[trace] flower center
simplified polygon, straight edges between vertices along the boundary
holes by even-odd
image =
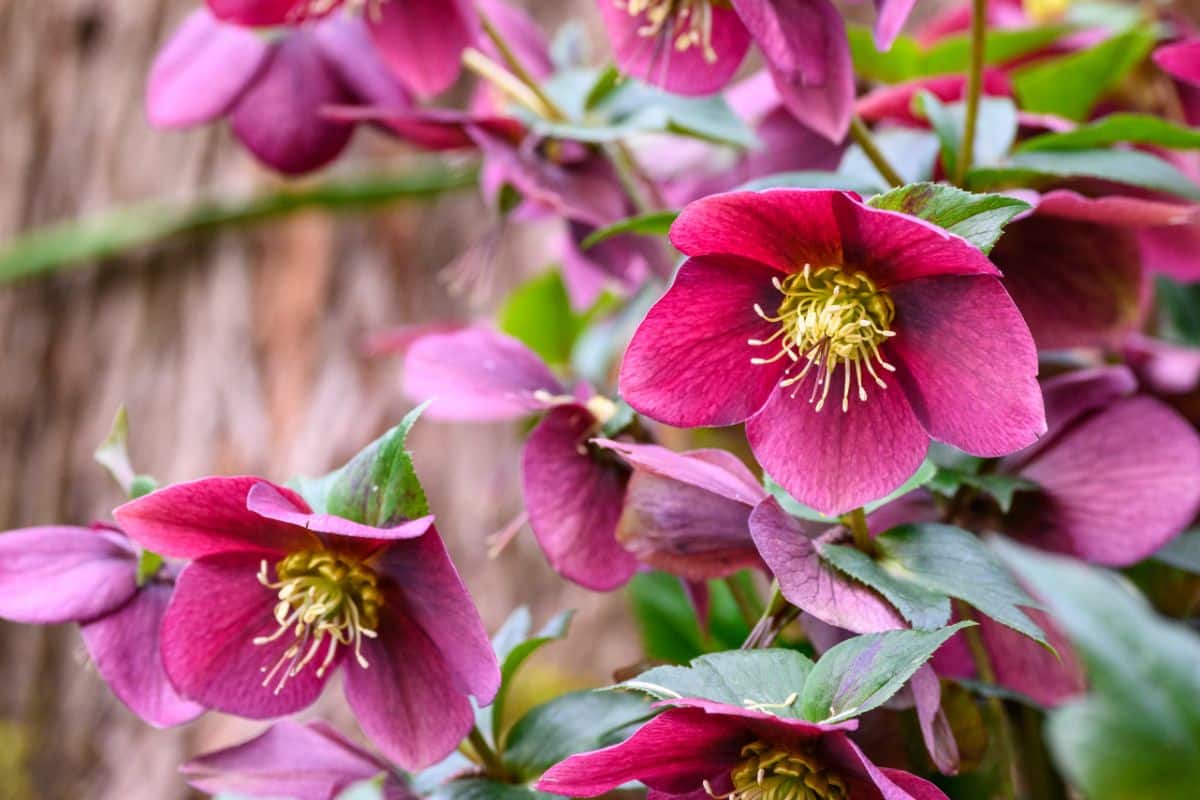
[[[745,745],[741,751],[742,759],[731,771],[732,791],[722,795],[716,795],[706,780],[704,786],[710,795],[718,800],[847,800],[850,791],[840,776],[822,765],[810,750],[785,748],[759,741]]]
[[[708,63],[715,63],[718,57],[712,46],[713,6],[722,4],[724,0],[612,0],[616,6],[634,17],[644,14],[646,23],[637,30],[640,36],[654,38],[663,36],[671,40],[675,49],[682,52],[694,46],[702,50],[703,56]]]
[[[261,563],[258,579],[263,585],[278,592],[278,601],[272,613],[279,627],[273,634],[254,638],[254,645],[264,645],[290,634],[294,640],[271,669],[264,667],[263,687],[279,677],[274,692],[279,693],[287,681],[316,659],[324,643],[326,647],[325,657],[316,671],[321,678],[334,660],[339,646],[353,646],[355,659],[362,668],[369,666],[361,651],[362,638],[376,638],[383,597],[375,573],[362,564],[323,550],[295,552],[276,564],[277,580],[271,581],[266,560]]]
[[[888,388],[875,367],[894,373],[895,367],[883,358],[879,347],[896,333],[890,327],[895,315],[894,305],[887,293],[878,289],[868,277],[860,273],[849,273],[838,267],[824,267],[815,271],[806,263],[803,271],[771,280],[783,297],[775,314],[769,316],[757,303],[753,310],[765,321],[779,324],[776,332],[766,339],[749,339],[748,343],[755,347],[777,344],[779,351],[768,358],[751,358],[753,365],[770,364],[785,358],[791,361],[779,385],[784,387],[798,385],[792,396],[798,392],[800,383],[812,370],[815,376],[809,400],[819,412],[824,406],[838,365],[843,368],[842,411],[848,410],[852,371],[860,402],[868,399],[863,377],[863,370],[881,388]]]

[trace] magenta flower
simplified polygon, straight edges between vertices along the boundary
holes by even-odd
[[[747,468],[729,454],[708,450],[679,454],[658,446],[597,438],[616,410],[614,403],[582,386],[570,394],[536,355],[515,339],[481,328],[420,337],[407,348],[404,391],[411,399],[433,401],[426,414],[432,418],[485,421],[520,418],[542,410],[545,415],[529,435],[522,457],[522,482],[529,523],[551,566],[566,578],[594,590],[605,591],[624,585],[643,563],[694,581],[723,576],[760,563],[746,525],[751,508],[765,495]]]
[[[1033,340],[988,258],[964,240],[922,220],[865,206],[856,195],[816,189],[721,194],[688,205],[670,230],[673,243],[690,258],[635,333],[621,369],[621,394],[635,409],[656,420],[679,427],[732,425],[745,421],[750,446],[766,471],[799,501],[834,516],[895,490],[921,464],[931,436],[979,456],[1006,455],[1032,443],[1045,429]]]
[[[298,494],[254,477],[208,478],[165,488],[121,506],[115,514],[134,540],[158,553],[194,560],[180,573],[174,595],[163,620],[162,655],[167,674],[182,695],[211,708],[252,718],[270,718],[295,712],[314,702],[334,672],[344,667],[345,695],[365,732],[389,758],[410,769],[426,766],[451,753],[474,722],[470,694],[482,704],[490,702],[500,682],[496,661],[479,616],[428,516],[389,528],[375,528],[312,511]]]
[[[341,104],[368,104],[406,108],[411,100],[374,53],[361,21],[339,15],[307,27],[283,29],[280,35],[269,37],[214,18],[205,8],[191,13],[156,58],[150,74],[146,105],[151,124],[163,128],[186,128],[227,116],[235,137],[263,163],[283,173],[298,174],[321,168],[340,154],[352,136],[354,126],[323,116],[324,107]]]
[[[996,471],[1029,479],[1038,489],[1017,493],[1012,511],[983,520],[1030,545],[1108,566],[1127,566],[1153,554],[1190,524],[1200,510],[1200,436],[1178,413],[1154,397],[1133,394],[1137,382],[1124,366],[1072,372],[1045,382],[1044,389],[1049,430],[1042,442],[998,462]]]
[[[377,53],[400,81],[410,90],[423,97],[435,95],[449,88],[461,73],[461,52],[479,37],[479,23],[473,5],[469,0],[382,0],[371,4],[362,16],[371,40],[362,44]],[[208,0],[208,6],[217,18],[240,25],[256,27],[290,25],[325,16],[343,6],[355,4],[337,0],[315,3],[310,0]]]
[[[203,755],[183,765],[181,770],[191,786],[200,791],[213,794],[232,793],[257,797],[286,797],[298,800],[332,800],[353,784],[374,778],[382,773],[386,775],[382,789],[385,800],[407,800],[416,796],[383,759],[353,743],[326,722],[318,721],[303,724],[282,720],[256,737],[240,744]]]
[[[1200,37],[1181,41],[1158,48],[1154,53],[1153,58],[1157,65],[1172,76],[1190,85],[1200,87]]]
[[[629,781],[640,780],[650,788],[650,798],[702,798],[707,796],[737,800],[789,800],[797,797],[840,800],[945,800],[945,795],[931,783],[901,770],[876,767],[846,734],[857,727],[855,720],[831,725],[778,717],[758,710],[698,699],[683,698],[662,703],[669,707],[625,741],[601,750],[572,756],[548,770],[536,785],[537,790],[572,797],[596,797]]]
[[[625,72],[676,93],[700,96],[717,92],[732,79],[753,41],[758,45],[786,107],[803,123],[835,143],[845,137],[853,107],[854,79],[844,22],[838,9],[828,0],[731,0],[597,0],[619,67]],[[877,0],[876,42],[885,49],[896,38],[915,0]]]
[[[159,728],[185,723],[202,713],[203,708],[180,697],[168,680],[158,653],[159,626],[173,589],[174,569],[164,566],[138,584],[138,552],[119,529],[97,525],[90,528],[59,526],[34,527],[0,534],[0,618],[31,624],[80,623],[84,643],[98,671],[117,697],[142,719]]]

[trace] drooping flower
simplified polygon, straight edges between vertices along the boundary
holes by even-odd
[[[271,37],[217,19],[206,9],[198,9],[187,18],[157,56],[151,69],[146,104],[149,121],[158,128],[185,128],[226,117],[236,138],[263,163],[287,175],[317,170],[337,157],[349,143],[354,126],[322,115],[324,107],[342,104],[367,104],[406,109],[412,101],[379,60],[368,39],[361,20],[338,15],[308,26],[284,29]]]
[[[645,416],[679,427],[718,426],[747,422],[747,437],[760,464],[795,498],[829,515],[840,514],[897,488],[920,464],[931,437],[981,456],[1003,456],[1029,445],[1045,430],[1035,351],[1026,323],[998,281],[998,270],[967,241],[913,217],[867,207],[856,195],[823,190],[772,190],[715,195],[687,206],[670,230],[673,243],[690,258],[635,333],[620,371],[622,397]]]
[[[383,795],[386,800],[408,800],[416,796],[385,760],[352,742],[327,723],[320,720],[303,724],[291,721],[282,721],[274,724],[260,735],[240,744],[205,754],[182,765],[181,771],[191,786],[200,791],[213,794],[228,793],[256,797],[288,797],[297,800],[333,800],[352,785],[384,774]]]
[[[1027,479],[1038,488],[1016,493],[1012,510],[998,515],[995,508],[985,509],[981,523],[1038,547],[1107,566],[1126,566],[1146,558],[1181,532],[1200,513],[1200,436],[1177,412],[1153,397],[1135,394],[1136,380],[1126,367],[1109,367],[1070,373],[1044,382],[1048,435],[1033,447],[997,462],[995,471]]]
[[[256,27],[293,25],[330,16],[341,7],[354,8],[363,7],[362,18],[371,38],[362,44],[378,54],[394,74],[409,90],[423,97],[435,95],[449,88],[461,73],[461,52],[479,38],[479,22],[473,4],[467,0],[372,0],[363,3],[347,0],[208,0],[208,7],[217,18],[240,25]]]
[[[114,513],[133,539],[156,553],[193,560],[180,574],[162,627],[162,655],[166,673],[182,695],[211,708],[251,718],[270,718],[294,712],[314,702],[335,671],[343,668],[347,700],[367,735],[389,757],[409,770],[429,765],[453,750],[474,722],[470,694],[482,704],[490,702],[500,682],[496,660],[480,619],[429,516],[387,528],[371,527],[326,514],[315,514],[297,493],[253,477],[211,478],[170,486],[123,505]]]
[[[759,46],[784,104],[796,118],[832,142],[844,140],[853,109],[854,76],[842,13],[828,0],[683,0],[597,0],[619,65],[627,73],[680,94],[703,95],[718,91],[734,76],[752,41]],[[913,0],[878,0],[877,44],[886,49],[896,37],[913,6]]]
[[[584,385],[569,393],[538,357],[516,339],[479,328],[420,337],[407,348],[404,391],[416,401],[433,400],[426,414],[431,418],[487,420],[514,419],[540,411],[545,413],[527,439],[522,458],[522,485],[530,525],[551,566],[566,578],[597,591],[611,590],[625,583],[643,563],[694,581],[723,576],[760,563],[746,525],[750,510],[764,494],[748,469],[730,454],[709,450],[680,454],[655,445],[601,438],[604,425],[612,419],[617,406]]]
[[[31,624],[79,623],[84,643],[98,671],[117,697],[142,719],[159,728],[185,723],[201,714],[204,708],[180,697],[167,679],[158,651],[160,623],[173,590],[175,568],[163,565],[139,582],[139,553],[119,529],[102,524],[88,528],[61,526],[34,527],[0,534],[0,618]]]
[[[875,766],[846,734],[857,727],[856,721],[825,725],[783,718],[749,707],[738,707],[700,699],[682,698],[665,702],[667,709],[644,725],[626,741],[601,750],[575,755],[548,770],[536,785],[538,790],[571,797],[595,797],[630,781],[638,780],[649,786],[651,798],[730,798],[737,800],[945,800],[945,795],[931,783],[904,771]]]

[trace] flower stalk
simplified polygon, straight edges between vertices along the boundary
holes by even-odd
[[[966,175],[973,162],[975,142],[986,48],[986,17],[987,5],[986,0],[973,0],[970,36],[970,59],[967,77],[967,88],[963,137],[954,182],[960,186],[964,184]]]
[[[483,766],[487,776],[506,782],[510,777],[505,766],[494,749],[490,746],[477,725],[470,729],[467,739],[469,743],[471,752],[475,755],[475,759]]]
[[[985,698],[986,711],[999,753],[999,769],[1001,773],[999,796],[1007,800],[1015,800],[1018,796],[1016,776],[1018,769],[1016,748],[1009,718],[1001,699],[992,693]],[[992,686],[998,686],[996,674],[978,626],[971,626],[962,631],[980,680]],[[974,619],[974,613],[964,604],[958,603],[959,612],[964,619]]]
[[[854,115],[851,119],[849,132],[851,137],[860,147],[879,173],[888,183],[892,187],[898,187],[904,185],[905,181],[891,164],[876,142],[872,134],[862,119],[858,115]]]

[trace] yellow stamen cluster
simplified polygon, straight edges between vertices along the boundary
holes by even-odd
[[[316,671],[321,678],[334,661],[339,646],[353,646],[356,662],[364,669],[369,666],[361,651],[362,638],[376,638],[383,598],[375,573],[364,565],[324,550],[295,552],[276,564],[276,580],[271,581],[267,561],[261,563],[258,579],[263,585],[278,592],[278,601],[274,608],[274,617],[279,627],[273,634],[254,638],[254,645],[266,645],[290,633],[294,640],[270,669],[263,667],[265,688],[279,676],[274,690],[277,695],[288,681],[315,660],[323,644],[327,646],[324,658]]]
[[[743,747],[741,752],[742,760],[731,770],[732,791],[716,795],[708,781],[704,781],[704,789],[716,800],[847,800],[850,791],[840,776],[827,768],[808,750],[797,748],[786,748],[761,741],[755,741]]]
[[[720,0],[612,0],[617,7],[635,17],[645,14],[645,24],[637,30],[640,36],[652,38],[664,36],[671,39],[675,50],[682,52],[694,47],[700,48],[706,61],[710,63],[715,63],[718,57],[712,45],[713,7]]]
[[[858,399],[864,403],[868,398],[863,379],[863,369],[879,388],[888,388],[875,367],[894,373],[895,367],[884,359],[879,347],[896,333],[890,329],[895,315],[894,305],[887,293],[878,289],[866,275],[847,271],[838,267],[825,267],[814,270],[807,263],[801,271],[772,282],[783,297],[775,314],[769,315],[757,303],[753,308],[761,319],[780,325],[775,333],[765,339],[749,339],[748,344],[758,347],[776,343],[780,350],[771,357],[750,359],[755,365],[770,364],[786,358],[792,361],[779,385],[785,387],[797,385],[792,397],[800,390],[799,384],[813,371],[815,375],[809,400],[821,412],[828,397],[835,372],[839,365],[843,368],[842,411],[848,411],[851,381],[856,383]]]
[[[1070,8],[1072,0],[1023,0],[1022,5],[1026,14],[1036,23],[1046,23],[1061,20]]]

